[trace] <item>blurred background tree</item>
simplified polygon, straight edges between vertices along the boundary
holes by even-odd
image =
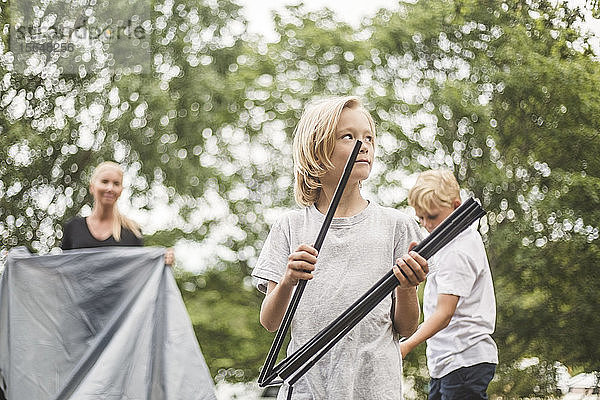
[[[378,162],[365,188],[369,198],[388,206],[404,208],[411,174],[428,168],[451,167],[466,191],[480,199],[488,212],[479,229],[486,241],[495,282],[498,307],[497,339],[501,361],[491,391],[502,398],[550,397],[556,394],[556,361],[574,370],[600,370],[600,356],[594,332],[600,329],[598,286],[593,268],[599,263],[598,232],[600,224],[600,69],[586,34],[579,29],[583,10],[547,1],[422,1],[399,4],[397,11],[383,9],[356,28],[339,20],[331,10],[308,11],[301,6],[290,6],[274,16],[278,41],[271,43],[249,33],[239,5],[231,1],[178,0],[148,3],[148,20],[141,23],[150,39],[150,70],[113,67],[99,55],[78,67],[76,73],[65,73],[50,58],[24,71],[16,70],[9,28],[20,8],[0,0],[0,26],[5,26],[0,51],[0,234],[3,252],[20,244],[45,254],[60,243],[62,223],[75,214],[89,212],[88,176],[99,161],[111,158],[126,166],[128,189],[124,210],[143,224],[147,245],[174,245],[193,256],[178,255],[182,268],[176,276],[209,367],[217,380],[246,381],[256,378],[273,336],[257,324],[262,296],[253,287],[250,272],[269,228],[282,209],[294,206],[292,193],[291,140],[293,129],[306,101],[318,96],[355,94],[363,98],[377,122]],[[427,379],[423,347],[406,360],[405,375],[413,380],[418,399],[425,395]],[[122,13],[131,12],[125,0],[110,3]],[[522,361],[534,357],[539,361],[525,367]],[[51,15],[38,15],[38,25]]]

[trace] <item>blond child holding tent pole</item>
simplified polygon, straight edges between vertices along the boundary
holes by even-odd
[[[418,326],[419,308],[415,287],[425,279],[428,269],[426,260],[415,253],[405,254],[421,237],[417,224],[397,210],[380,206],[362,197],[360,190],[362,181],[368,178],[374,161],[375,129],[373,120],[355,96],[325,99],[311,104],[306,108],[295,131],[294,144],[295,198],[301,209],[289,211],[273,225],[252,274],[259,280],[259,289],[266,293],[260,313],[261,324],[269,331],[278,330],[296,285],[301,280],[309,280],[291,324],[291,340],[287,350],[289,355],[309,340],[349,306],[395,264],[394,273],[400,283],[392,296],[382,302],[371,312],[304,375],[293,386],[293,399],[385,399],[396,400],[402,398],[402,362],[397,335],[409,336]],[[319,230],[347,160],[357,139],[363,143],[319,254],[311,244]],[[290,388],[284,383],[277,399],[286,399]]]

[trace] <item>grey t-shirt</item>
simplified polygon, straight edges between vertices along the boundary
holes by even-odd
[[[405,254],[411,241],[420,241],[421,235],[416,222],[398,210],[380,206],[371,202],[363,211],[352,217],[334,218],[320,251],[313,279],[308,282],[291,325],[291,339],[287,351],[288,355],[293,353],[343,312],[391,269],[396,259]],[[358,400],[381,399],[402,399],[402,362],[390,315],[392,300],[390,295],[378,305],[298,381],[294,384],[293,399],[354,399]],[[312,205],[303,209],[288,212],[272,227],[252,274],[258,279],[258,288],[264,292],[268,281],[279,282],[287,267],[287,258],[302,243],[313,245],[325,217]],[[288,388],[285,383],[277,398],[285,400]]]

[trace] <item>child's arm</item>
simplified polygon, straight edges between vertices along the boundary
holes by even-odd
[[[427,261],[416,252],[410,252],[397,261],[393,268],[394,273],[399,282],[399,286],[396,288],[395,297],[394,312],[392,317],[394,329],[402,336],[409,336],[415,332],[418,326],[420,312],[416,286],[425,280],[429,270]],[[409,250],[415,246],[417,242],[412,242],[409,247]]]
[[[392,321],[394,329],[400,336],[407,337],[414,333],[417,329],[420,315],[419,303],[415,287],[403,288],[397,287],[395,293],[395,299],[393,319]]]
[[[422,343],[434,335],[441,330],[447,327],[456,309],[459,300],[459,296],[447,294],[439,294],[437,300],[436,308],[434,312],[419,328],[416,332],[405,341],[400,343],[402,355],[403,358],[418,345]]]
[[[304,244],[299,246],[295,252],[289,255],[286,271],[279,284],[270,280],[268,283],[267,292],[262,304],[260,314],[260,322],[268,331],[273,332],[279,328],[292,295],[294,288],[300,280],[309,280],[313,278],[312,272],[315,268],[315,264],[317,260],[317,251],[311,246]]]

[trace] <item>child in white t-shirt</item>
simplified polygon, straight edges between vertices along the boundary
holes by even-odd
[[[474,227],[469,227],[429,260],[430,268],[425,287],[423,306],[425,320],[416,332],[400,345],[404,357],[421,342],[427,341],[427,360],[430,377],[429,400],[448,400],[487,399],[487,388],[493,376],[498,362],[496,345],[491,336],[495,327],[496,306],[492,278],[485,249],[480,235]],[[408,197],[409,205],[414,207],[421,224],[430,232],[449,216],[461,203],[459,185],[451,172],[444,170],[431,170],[420,174]]]
[[[252,274],[259,279],[259,289],[267,292],[260,313],[261,324],[269,331],[278,330],[295,287],[300,279],[309,280],[291,324],[291,339],[287,350],[290,355],[341,314],[392,268],[400,283],[392,295],[382,301],[300,379],[293,386],[292,399],[324,399],[397,400],[402,398],[402,360],[396,333],[407,336],[414,332],[418,324],[419,310],[415,287],[424,280],[428,269],[426,260],[415,253],[406,254],[407,250],[421,240],[418,225],[407,216],[397,210],[380,206],[363,198],[360,191],[360,183],[369,176],[374,160],[375,130],[373,120],[356,97],[336,97],[313,103],[306,108],[296,128],[294,140],[295,194],[301,209],[289,211],[272,227]],[[324,242],[318,255],[313,245],[349,156],[357,139],[363,143]],[[285,399],[289,389],[285,383],[277,398]]]

